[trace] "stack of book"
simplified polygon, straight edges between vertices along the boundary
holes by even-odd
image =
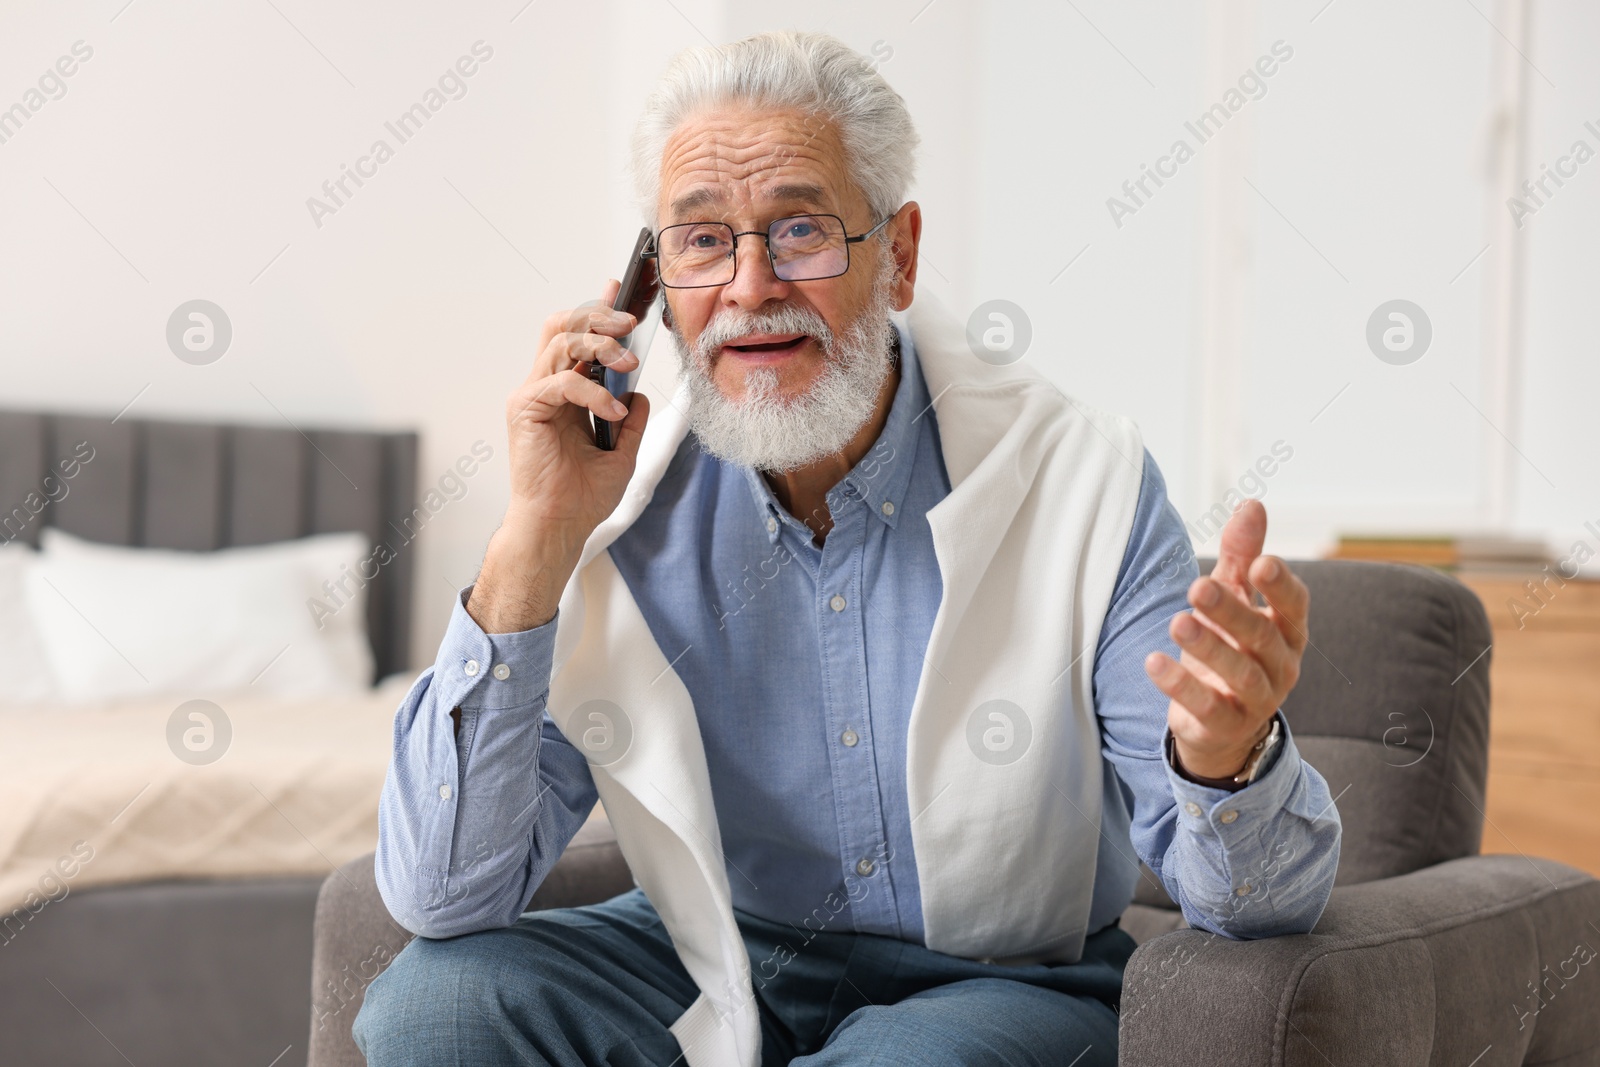
[[[1411,563],[1434,567],[1454,573],[1535,573],[1544,569],[1554,558],[1545,541],[1492,535],[1435,535],[1395,536],[1341,535],[1329,558]]]

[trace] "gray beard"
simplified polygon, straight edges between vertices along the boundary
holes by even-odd
[[[680,370],[688,386],[688,421],[703,450],[731,464],[776,472],[791,471],[841,451],[870,419],[876,407],[880,390],[892,368],[889,315],[892,308],[893,258],[884,256],[866,307],[839,336],[814,310],[789,305],[754,313],[737,309],[721,311],[709,322],[692,345],[685,341],[675,323],[671,330]],[[803,395],[787,401],[780,395],[778,371],[758,366],[745,372],[745,394],[739,401],[726,398],[711,377],[711,358],[724,343],[752,333],[807,334],[817,342],[825,357],[823,372]]]

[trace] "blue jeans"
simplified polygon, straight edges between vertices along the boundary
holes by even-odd
[[[559,1067],[666,1067],[680,1061],[680,1048],[668,1028],[699,994],[648,899],[637,889],[600,904],[525,914],[514,926],[443,940],[415,939],[371,985],[353,1029],[370,1066],[480,1067],[493,1064],[555,1065]],[[1112,1066],[1116,1063],[1117,1007],[1124,968],[1136,945],[1119,927],[1089,936],[1079,964],[1011,967],[960,959],[888,937],[840,932],[811,933],[735,912],[751,961],[762,1032],[763,1067],[827,1067],[868,1064],[914,1067]]]

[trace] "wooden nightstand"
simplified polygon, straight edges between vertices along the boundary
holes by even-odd
[[[1529,595],[1526,574],[1458,574],[1484,603],[1493,632],[1489,772],[1483,852],[1549,857],[1600,876],[1600,582],[1572,580],[1559,587],[1554,579],[1537,589],[1538,601]]]

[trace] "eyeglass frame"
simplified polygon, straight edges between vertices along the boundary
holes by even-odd
[[[848,235],[848,229],[842,217],[829,213],[804,212],[774,219],[765,230],[733,231],[730,224],[705,221],[672,224],[652,234],[649,246],[640,254],[641,258],[657,260],[657,279],[663,287],[673,289],[710,288],[730,284],[736,279],[738,266],[738,240],[744,236],[753,235],[762,237],[766,248],[769,264],[777,278],[777,264],[771,245],[772,228],[791,219],[810,218],[832,218],[838,221],[844,234],[846,260],[843,269],[836,273],[813,278],[799,279],[794,281],[816,281],[842,276],[848,272],[851,264],[850,245],[861,242],[874,235],[896,216],[894,212],[886,216],[869,230],[854,236]],[[733,247],[729,254],[734,264],[733,274],[725,281],[698,285],[674,285],[666,282],[660,268],[661,259],[659,242],[660,234],[675,226],[691,226],[696,225],[723,225],[733,233]]]

